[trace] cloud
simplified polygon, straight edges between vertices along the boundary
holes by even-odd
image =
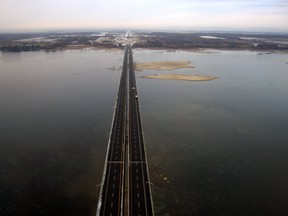
[[[19,28],[56,28],[103,27],[107,26],[108,28],[117,27],[122,27],[126,28],[133,27],[170,27],[174,26],[191,28],[194,27],[233,27],[258,26],[270,28],[276,25],[284,29],[288,29],[286,22],[288,14],[288,4],[287,0],[197,0],[124,0],[109,0],[105,1],[101,0],[28,0],[12,0],[6,1],[2,0],[0,10],[0,29]]]

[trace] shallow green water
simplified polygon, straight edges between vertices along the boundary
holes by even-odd
[[[155,210],[158,215],[288,215],[288,187],[288,134],[288,73],[288,54],[262,54],[246,51],[226,51],[206,53],[155,51],[137,49],[133,51],[135,62],[170,60],[189,60],[197,67],[193,69],[182,69],[162,73],[196,74],[216,76],[220,79],[207,82],[194,82],[141,79],[142,75],[158,73],[157,71],[138,72],[137,80],[149,165],[150,177],[153,184]],[[50,215],[91,215],[95,214],[101,178],[114,105],[121,71],[113,71],[108,68],[122,66],[123,51],[105,51],[83,50],[48,53],[44,52],[7,53],[0,54],[0,165],[0,211],[1,215]]]

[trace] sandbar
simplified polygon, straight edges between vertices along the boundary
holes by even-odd
[[[154,75],[140,76],[143,78],[150,79],[154,79],[171,80],[175,80],[192,81],[209,81],[217,79],[218,77],[209,76],[191,75],[172,74],[171,74],[158,74]]]
[[[139,63],[135,63],[135,69],[139,71],[144,70],[173,70],[183,68],[195,68],[195,66],[189,65],[192,63],[189,61],[162,61],[158,62],[149,62]]]

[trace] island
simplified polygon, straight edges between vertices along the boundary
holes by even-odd
[[[189,61],[162,61],[158,62],[149,62],[139,63],[135,63],[135,69],[139,71],[146,70],[173,70],[183,68],[195,68],[195,66],[189,65],[192,63]]]
[[[170,80],[174,80],[191,81],[209,81],[217,79],[219,77],[209,76],[192,75],[174,74],[157,74],[153,75],[141,76],[141,78],[152,79]]]

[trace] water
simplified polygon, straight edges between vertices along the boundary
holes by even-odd
[[[160,73],[155,71],[137,73],[137,82],[149,164],[150,178],[154,185],[153,190],[156,215],[288,215],[288,209],[288,137],[287,133],[288,123],[288,55],[279,53],[268,54],[246,51],[226,51],[206,53],[157,51],[135,49],[134,54],[135,62],[170,60],[190,60],[196,68],[165,72],[161,73],[195,74],[216,76],[220,79],[207,82],[172,81],[141,79],[142,75]],[[6,53],[0,54],[0,123],[0,161],[1,165],[0,178],[0,215],[7,215],[54,215],[94,215],[95,213],[103,167],[114,104],[120,77],[120,71],[113,71],[108,68],[122,66],[123,51],[111,51],[81,50],[83,51]]]
[[[288,137],[287,133],[288,123],[288,82],[287,55],[282,54],[260,55],[254,52],[242,51],[223,51],[219,53],[159,52],[140,52],[135,54],[135,59],[178,59],[191,60],[196,69],[180,69],[179,73],[211,75],[221,78],[208,82],[188,82],[156,80],[138,80],[142,109],[143,122],[146,132],[146,140],[150,165],[151,179],[154,183],[156,209],[159,214],[180,215],[287,215],[288,191],[287,178],[288,165],[287,161],[288,145]],[[169,184],[164,178],[168,178]]]
[[[50,53],[40,52],[14,53],[2,53],[0,71],[0,95],[1,101],[0,114],[0,153],[1,173],[0,180],[1,188],[0,215],[27,215],[94,215],[100,188],[96,186],[101,180],[113,110],[119,82],[120,73],[106,69],[112,65],[121,66],[123,56],[122,52],[114,52],[82,50],[84,51],[70,51]]]

